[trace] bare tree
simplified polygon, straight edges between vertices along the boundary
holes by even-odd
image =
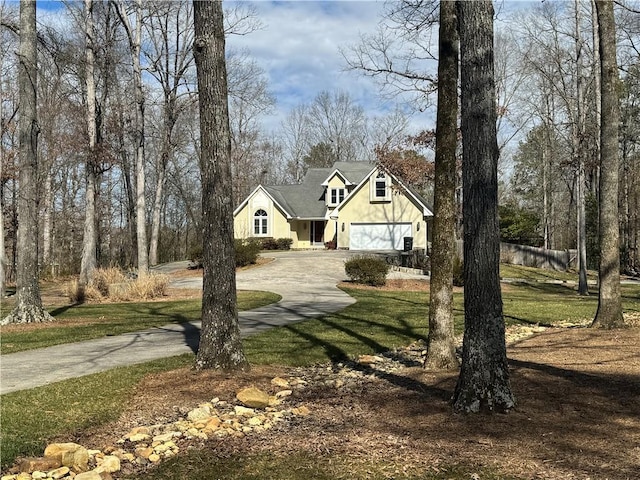
[[[430,96],[435,93],[437,80],[433,74],[436,58],[437,43],[433,37],[433,25],[437,24],[439,2],[432,0],[401,0],[397,2],[389,2],[377,30],[372,34],[363,34],[358,45],[349,47],[342,52],[348,67],[378,81],[382,87],[383,93],[392,96],[404,93],[412,95],[415,103],[420,110],[430,106]]]
[[[185,106],[182,97],[191,95],[188,75],[193,63],[193,55],[190,48],[193,41],[193,31],[189,26],[192,15],[188,2],[158,2],[149,16],[149,21],[146,28],[151,47],[145,53],[149,62],[152,66],[148,71],[162,87],[162,117],[160,129],[160,154],[156,169],[157,176],[153,203],[149,258],[150,265],[156,265],[158,261],[158,248],[162,208],[164,200],[167,167],[174,152],[176,141],[174,137],[174,129]]]
[[[308,105],[301,104],[291,110],[281,124],[281,140],[285,148],[287,167],[293,182],[297,183],[301,182],[305,171],[303,159],[310,146],[310,128],[308,116]]]
[[[40,130],[37,119],[37,51],[36,6],[35,2],[20,2],[19,90],[20,88],[19,123],[20,146],[19,151],[19,184],[18,215],[19,220],[17,237],[19,248],[17,254],[17,301],[14,309],[0,324],[39,322],[51,321],[52,317],[43,308],[40,294],[39,281],[38,246],[39,237],[38,232],[38,135]]]
[[[363,109],[354,103],[350,96],[345,92],[334,92],[324,91],[319,93],[309,107],[308,115],[313,137],[313,145],[323,143],[331,146],[334,158],[338,161],[362,161],[366,151],[366,119]]]
[[[425,366],[432,368],[457,369],[458,363],[455,353],[453,303],[453,263],[455,255],[455,236],[456,204],[455,199],[458,99],[458,41],[456,7],[454,2],[445,1],[440,3],[440,13],[438,83],[438,101],[436,135],[433,249],[431,259],[431,267],[428,346]]]
[[[599,213],[600,229],[599,301],[596,316],[592,325],[607,328],[624,327],[620,288],[620,262],[618,208],[619,136],[619,121],[620,117],[618,93],[619,89],[618,67],[616,57],[616,32],[612,0],[596,0],[596,6],[599,29],[601,68],[601,118],[600,193]]]
[[[117,4],[117,11],[128,39],[133,70],[133,75],[135,106],[135,181],[136,229],[138,273],[142,276],[148,274],[148,247],[146,227],[146,211],[145,188],[146,181],[145,172],[145,117],[144,113],[145,105],[145,97],[143,89],[143,84],[141,62],[142,30],[142,0],[134,0],[134,12],[135,22],[133,26],[123,0],[115,0]]]
[[[459,1],[457,7],[460,34],[462,135],[463,139],[463,187],[465,318],[462,365],[453,399],[454,409],[461,412],[508,411],[516,405],[511,391],[506,353],[505,331],[499,275],[499,241],[497,181],[498,148],[496,134],[496,107],[493,48],[493,2],[484,0],[475,2]]]
[[[195,365],[197,369],[215,368],[225,370],[247,369],[248,364],[243,351],[238,322],[235,272],[231,170],[231,153],[225,49],[222,2],[217,1],[194,1],[194,22],[195,28],[194,53],[197,70],[200,114],[203,227],[203,264],[204,268],[203,285],[202,326],[200,342]]]
[[[96,160],[96,142],[97,138],[96,115],[96,90],[94,73],[95,67],[95,56],[94,45],[95,31],[93,19],[93,0],[85,0],[84,6],[85,50],[86,121],[88,140],[88,157],[85,163],[86,186],[85,195],[85,214],[83,243],[80,272],[78,285],[81,290],[87,286],[92,277],[97,265],[96,253],[97,245],[96,212],[96,199],[98,179]],[[79,298],[83,298],[83,293],[79,292]]]

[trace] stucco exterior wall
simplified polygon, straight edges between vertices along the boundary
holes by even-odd
[[[269,197],[263,191],[258,190],[249,198],[247,204],[234,216],[234,234],[235,238],[263,237],[284,238],[292,238],[289,224],[286,218]],[[261,209],[267,213],[267,235],[255,235],[253,232],[255,212]]]

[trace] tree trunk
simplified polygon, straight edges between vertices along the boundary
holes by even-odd
[[[461,123],[463,142],[463,194],[465,313],[465,326],[462,365],[453,399],[453,408],[459,412],[508,411],[516,405],[510,387],[505,340],[505,332],[499,276],[499,243],[497,169],[498,157],[493,47],[493,6],[491,1],[457,1],[460,34],[461,68]]]
[[[93,0],[85,0],[85,51],[86,69],[85,73],[87,109],[86,113],[88,140],[88,157],[85,164],[86,185],[85,198],[85,215],[81,264],[78,287],[81,291],[89,284],[97,265],[96,255],[97,241],[96,218],[96,193],[97,187],[96,142],[97,137],[96,118],[96,93],[94,73],[94,48],[93,41],[95,34],[93,20]],[[83,298],[82,292],[78,292],[78,298]]]
[[[161,161],[165,166],[160,168],[156,185],[152,215],[152,220],[150,244],[149,255],[149,264],[153,266],[158,264],[158,248],[160,232],[161,217],[161,213],[163,202],[166,169],[165,158],[165,152],[163,152]]]
[[[3,191],[3,185],[1,180],[3,177],[3,167],[5,159],[3,146],[0,142],[0,300],[5,297],[6,273],[7,259],[6,259],[4,231],[4,207],[3,200],[4,196]],[[4,136],[4,122],[0,122],[0,141]],[[3,108],[4,102],[0,101],[0,119],[4,119]],[[0,81],[0,99],[3,99],[2,83]]]
[[[17,245],[19,246],[17,254],[17,274],[16,278],[17,300],[15,308],[0,324],[39,322],[49,321],[53,318],[42,307],[39,284],[38,245],[38,169],[37,142],[40,129],[37,120],[37,53],[36,2],[20,2],[20,34],[18,82],[20,91],[19,120],[19,184]]]
[[[624,321],[621,301],[618,210],[618,174],[619,168],[618,147],[619,111],[617,63],[616,58],[616,40],[613,4],[612,0],[596,0],[596,7],[599,26],[601,69],[601,112],[600,199],[599,207],[600,229],[599,243],[600,251],[599,280],[599,299],[597,312],[592,326],[608,328],[624,327]]]
[[[579,1],[575,0],[575,28],[574,32],[575,36],[576,70],[575,77],[576,99],[575,120],[572,129],[572,138],[574,154],[577,160],[576,189],[578,269],[578,295],[589,295],[587,279],[587,258],[586,235],[586,186],[584,145],[585,129],[584,80],[582,72],[582,59],[583,47],[580,35],[580,14]]]
[[[145,176],[145,160],[144,156],[145,136],[145,125],[144,112],[145,100],[143,90],[143,84],[140,60],[141,39],[142,7],[141,0],[136,0],[136,19],[135,40],[132,47],[136,110],[136,182],[136,218],[138,273],[141,277],[148,273],[148,246],[146,228]]]
[[[118,14],[126,31],[128,39],[132,61],[134,90],[135,110],[135,204],[136,226],[137,259],[138,275],[143,276],[148,273],[148,248],[146,227],[145,174],[145,160],[144,156],[145,138],[145,119],[144,115],[145,101],[143,89],[142,69],[140,60],[142,36],[142,0],[135,0],[136,23],[134,28],[129,20],[123,0],[118,0]]]
[[[453,304],[453,262],[455,255],[455,231],[456,209],[455,196],[458,98],[457,88],[458,78],[458,42],[456,8],[455,2],[441,2],[440,7],[438,83],[438,94],[434,194],[434,214],[433,247],[431,266],[428,346],[425,366],[429,368],[453,369],[459,367],[455,352]]]
[[[52,178],[51,169],[47,167],[47,171],[45,175],[43,188],[44,192],[43,199],[44,204],[42,209],[43,223],[43,239],[42,264],[45,268],[50,267],[52,262],[51,255],[53,219],[52,211],[53,207],[53,203]]]
[[[197,72],[200,112],[202,191],[203,229],[203,264],[204,268],[201,337],[195,365],[196,369],[215,368],[225,370],[247,369],[248,363],[243,352],[238,321],[235,270],[231,170],[231,153],[225,49],[222,3],[217,1],[194,1],[194,19],[195,29],[194,50]]]

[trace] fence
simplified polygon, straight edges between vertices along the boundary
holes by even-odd
[[[567,250],[553,250],[523,245],[504,243],[500,243],[500,262],[505,263],[563,271],[576,267],[576,262],[577,252],[575,249]],[[460,239],[457,243],[457,251],[462,259],[463,243]]]

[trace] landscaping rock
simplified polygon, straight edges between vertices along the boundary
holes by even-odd
[[[209,419],[212,415],[212,411],[210,406],[205,404],[193,410],[188,413],[187,418],[192,422],[196,422]]]
[[[19,471],[22,472],[31,473],[37,471],[47,471],[58,468],[62,466],[62,465],[58,458],[36,457],[23,458],[19,463],[18,466]]]
[[[236,406],[235,405],[234,410],[235,415],[240,416],[251,416],[255,414],[255,410],[254,409],[241,406]]]
[[[77,480],[103,480],[101,475],[98,471],[93,470],[92,471],[81,473],[75,476],[74,479]]]
[[[243,404],[248,407],[255,408],[265,408],[269,406],[269,395],[261,390],[254,387],[251,387],[244,389],[237,393],[236,398]]]
[[[87,449],[84,447],[75,443],[55,443],[47,446],[44,453],[45,457],[53,458],[58,460],[62,466],[72,468],[77,471],[82,472],[88,470],[88,465],[89,455]]]
[[[70,469],[68,467],[64,466],[57,469],[48,472],[48,476],[49,478],[58,479],[62,478],[70,473]]]
[[[121,467],[121,463],[119,458],[112,455],[108,455],[101,458],[97,459],[97,466],[98,464],[97,470],[98,470],[110,473],[120,471]]]
[[[290,385],[289,381],[280,377],[276,377],[271,380],[271,384],[279,388],[288,388]]]

